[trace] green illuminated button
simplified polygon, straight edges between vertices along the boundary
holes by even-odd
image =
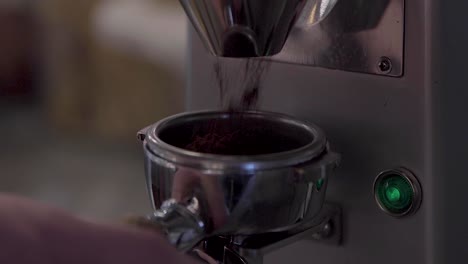
[[[374,192],[376,200],[382,210],[394,216],[402,216],[408,214],[412,211],[416,210],[420,202],[420,188],[415,177],[409,172],[397,170],[391,170],[383,173],[378,176],[374,184]],[[418,186],[413,186],[415,182]]]
[[[395,202],[399,201],[401,197],[401,193],[400,190],[394,187],[389,187],[386,191],[385,196],[386,194],[387,199],[391,202]]]

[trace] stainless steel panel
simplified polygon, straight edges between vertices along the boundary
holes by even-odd
[[[403,78],[395,78],[276,63],[268,75],[264,88],[262,109],[288,113],[315,122],[325,130],[336,151],[342,153],[343,160],[338,175],[330,180],[328,199],[336,202],[342,206],[344,215],[343,228],[344,242],[341,247],[304,241],[274,253],[267,258],[266,263],[375,264],[421,264],[455,264],[467,262],[468,252],[465,247],[468,242],[468,232],[465,227],[468,217],[466,187],[468,183],[466,160],[468,156],[468,126],[464,120],[468,99],[466,64],[468,40],[467,18],[464,14],[468,8],[468,1],[424,0],[418,1],[406,1],[405,38],[404,53],[405,69]],[[372,195],[372,184],[379,171],[404,166],[413,171],[421,183],[423,194],[421,209],[412,217],[399,219],[388,216],[378,208]],[[217,106],[216,94],[211,67],[212,60],[194,36],[192,48],[188,109],[212,108]],[[391,0],[390,4],[399,2]]]
[[[335,177],[330,179],[327,200],[340,204],[343,209],[343,245],[339,247],[306,241],[300,242],[267,256],[265,263],[272,264],[293,262],[298,264],[315,262],[323,264],[395,264],[429,263],[434,255],[434,227],[431,221],[437,212],[426,199],[430,199],[432,192],[432,170],[426,165],[433,161],[427,156],[431,142],[428,120],[430,119],[430,88],[426,84],[427,72],[424,66],[431,61],[425,47],[426,30],[425,23],[425,4],[420,1],[410,1],[406,7],[411,16],[406,18],[405,75],[401,78],[395,78],[279,63],[274,63],[265,78],[261,100],[261,109],[287,113],[315,123],[324,129],[335,151],[342,154],[343,161]],[[402,165],[413,171],[421,183],[425,197],[419,211],[410,218],[396,219],[382,212],[374,200],[372,187],[374,179],[381,171],[394,168]],[[212,68],[214,59],[206,51],[193,32],[193,37],[189,88],[190,98],[188,105],[190,110],[218,107],[218,93]]]
[[[426,66],[428,75],[426,85],[431,88],[430,101],[432,105],[427,111],[431,111],[430,125],[431,123],[432,147],[431,152],[432,162],[428,163],[432,170],[434,181],[432,190],[434,195],[430,197],[430,205],[434,212],[430,220],[435,229],[429,229],[436,241],[432,249],[435,255],[433,263],[442,264],[455,264],[468,262],[468,251],[465,247],[468,243],[468,230],[465,225],[468,221],[468,195],[467,191],[468,181],[468,168],[467,164],[468,154],[468,124],[465,119],[468,111],[468,75],[466,71],[466,61],[468,57],[468,18],[466,14],[468,7],[468,1],[433,0],[431,4],[427,9],[427,27],[432,31],[426,41],[427,51],[431,56],[431,61]]]
[[[312,25],[311,21],[320,10],[317,10],[316,5],[307,5],[291,33],[282,52],[272,58],[276,61],[315,66],[348,71],[394,76],[403,76],[404,46],[405,0],[346,0],[338,1],[331,13],[323,21],[316,25]],[[392,62],[389,68],[385,68],[388,60]]]

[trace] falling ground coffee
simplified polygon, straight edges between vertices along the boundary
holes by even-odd
[[[214,63],[214,68],[220,97],[219,98],[221,106],[224,110],[230,113],[232,123],[220,122],[213,119],[210,129],[201,134],[195,132],[192,142],[185,147],[188,150],[204,153],[232,155],[251,155],[264,154],[270,151],[271,140],[267,137],[272,133],[266,131],[270,128],[261,127],[255,123],[246,124],[243,120],[243,112],[256,110],[262,89],[262,79],[264,74],[268,69],[270,65],[269,61],[257,59],[249,59],[227,60],[220,58]]]

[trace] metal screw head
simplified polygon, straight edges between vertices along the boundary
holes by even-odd
[[[378,68],[381,73],[387,74],[391,72],[393,67],[392,65],[392,61],[387,57],[381,57],[378,64]]]
[[[326,239],[332,236],[333,234],[333,223],[330,221],[326,223],[320,231],[312,235],[313,238],[317,240],[321,240]]]

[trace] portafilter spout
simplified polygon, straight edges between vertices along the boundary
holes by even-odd
[[[313,25],[323,20],[335,5],[338,0],[222,0],[180,0],[181,3],[194,27],[205,45],[211,54],[222,57],[262,57],[275,55],[281,51],[295,23],[302,13],[303,8],[307,5],[313,12],[307,15],[308,25]]]

